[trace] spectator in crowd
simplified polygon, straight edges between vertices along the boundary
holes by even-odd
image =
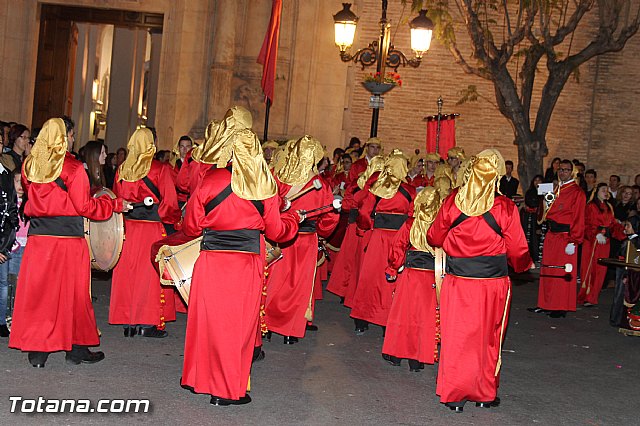
[[[537,222],[538,216],[538,211],[541,205],[542,196],[538,194],[538,185],[543,182],[543,175],[536,175],[532,180],[528,189],[525,194],[524,201],[524,207],[521,211],[521,220],[529,248],[529,252],[533,260],[537,262],[540,256],[539,249],[539,233],[540,227]]]
[[[519,187],[519,180],[513,177],[512,176],[513,169],[514,165],[511,160],[505,161],[506,173],[499,181],[499,189],[501,193],[511,199],[517,194]]]
[[[107,155],[105,145],[98,141],[89,141],[84,147],[84,155],[86,167],[92,194],[106,186],[106,182],[104,170]]]
[[[30,132],[28,128],[21,124],[15,124],[10,128],[8,135],[9,147],[12,149],[9,152],[14,162],[16,170],[21,170],[22,163],[27,154],[30,149]]]
[[[557,172],[560,165],[560,163],[561,159],[559,157],[555,157],[552,161],[549,167],[546,171],[544,177],[544,181],[548,183],[559,180],[558,179],[558,177]]]
[[[591,198],[592,193],[596,186],[597,180],[597,172],[593,169],[587,169],[584,174],[585,178],[586,190],[586,196],[587,200]]]
[[[107,188],[112,189],[115,178],[117,168],[116,159],[116,154],[110,152],[106,157],[104,168],[105,184]]]
[[[632,191],[633,195],[633,199],[636,200],[640,199],[640,185],[639,185],[636,184],[631,186]]]
[[[629,217],[631,213],[636,207],[635,199],[633,197],[633,191],[631,187],[626,185],[620,186],[617,191],[617,195],[614,206],[614,213],[617,220],[621,222],[625,221]]]
[[[609,179],[609,190],[611,194],[611,197],[617,199],[617,196],[620,184],[620,176],[616,175],[611,175]]]
[[[350,140],[348,148],[350,148],[354,150],[359,150],[361,147],[361,143],[360,139],[356,137],[352,137]]]
[[[155,159],[163,163],[168,163],[170,156],[170,151],[166,150],[161,150],[157,152],[155,156]]]
[[[335,148],[333,152],[332,164],[334,165],[334,170],[335,172],[335,168],[344,154],[346,152],[341,148]]]
[[[20,174],[19,169],[12,171],[8,170],[3,166],[0,175],[0,337],[9,337],[9,331],[6,320],[9,282],[8,277],[9,273],[17,275],[20,262],[19,258],[14,260],[12,252],[16,238],[16,230],[18,226],[18,208],[16,204],[16,194],[14,184],[14,176],[18,176],[18,183],[20,180]]]
[[[120,147],[116,152],[116,168],[120,166],[124,162],[127,157],[127,150],[128,149]]]
[[[634,184],[640,186],[640,174],[637,174],[634,178]]]
[[[575,166],[577,170],[577,174],[576,176],[577,182],[580,188],[586,193],[587,191],[585,179],[585,167],[584,163],[580,162],[578,162]]]

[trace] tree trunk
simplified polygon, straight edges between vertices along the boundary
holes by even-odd
[[[543,159],[546,153],[544,148],[546,144],[538,139],[532,132],[524,135],[515,135],[515,143],[518,147],[518,167],[517,165],[518,174],[523,192],[528,189],[534,176],[538,174],[543,174]]]

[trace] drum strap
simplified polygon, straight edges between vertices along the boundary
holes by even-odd
[[[230,196],[232,192],[231,184],[230,184],[225,188],[217,195],[210,201],[205,205],[205,215],[207,215],[226,199],[226,198]],[[264,206],[262,202],[257,200],[250,200],[262,218],[264,212]]]
[[[59,177],[57,177],[54,182],[62,189],[66,192],[68,191],[68,189],[66,185],[63,180]]]
[[[495,218],[488,210],[482,216],[490,227],[496,232],[499,236],[504,238],[502,231]],[[453,229],[464,221],[470,217],[461,212],[457,219],[451,225],[450,229]]]
[[[155,184],[147,177],[149,176],[146,176],[142,178],[142,179],[145,184],[152,193],[156,196],[159,201],[161,200],[161,195],[159,190]]]

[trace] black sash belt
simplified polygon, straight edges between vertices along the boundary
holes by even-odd
[[[399,230],[405,222],[409,216],[401,214],[376,213],[374,219],[374,228],[381,229]]]
[[[203,238],[201,244],[201,250],[218,251],[239,251],[260,254],[260,230],[252,230],[244,229],[236,230],[220,231],[205,229],[203,232]]]
[[[559,233],[566,232],[570,232],[570,228],[569,224],[564,224],[556,222],[552,220],[547,220],[549,225],[549,230],[552,232]]]
[[[353,209],[349,210],[349,218],[348,222],[349,224],[354,223],[356,222],[358,215],[358,209],[356,208],[351,208]]]
[[[301,233],[315,233],[316,231],[316,221],[314,220],[305,220],[299,224],[299,228],[298,232]]]
[[[447,256],[446,273],[462,277],[475,278],[495,278],[506,277],[508,274],[507,258],[505,254],[494,256],[480,256],[469,258],[463,258]]]
[[[83,218],[80,216],[52,216],[50,217],[32,217],[29,226],[28,235],[45,235],[52,236],[75,237],[84,237],[84,227]]]
[[[406,252],[406,256],[405,267],[407,268],[427,270],[435,270],[435,261],[434,256],[427,252],[420,251],[414,250],[410,250]]]
[[[124,213],[124,217],[129,220],[138,220],[160,222],[161,220],[158,211],[158,204],[154,204],[151,206],[139,206],[135,207],[130,211]]]

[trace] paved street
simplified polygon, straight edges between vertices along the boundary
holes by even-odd
[[[355,337],[347,309],[340,305],[336,297],[325,292],[325,300],[318,303],[316,323],[320,329],[295,345],[283,346],[281,337],[274,335],[272,342],[265,342],[266,359],[254,366],[252,376],[252,404],[240,407],[213,407],[207,395],[193,395],[179,386],[186,317],[180,314],[178,321],[167,326],[170,336],[164,339],[124,338],[121,327],[107,325],[109,283],[104,276],[94,281],[95,307],[99,326],[103,333],[101,349],[107,354],[104,361],[94,365],[69,366],[64,362],[64,353],[52,354],[45,369],[34,369],[27,363],[27,355],[7,348],[4,339],[0,348],[0,424],[122,424],[145,423],[164,424],[276,425],[447,424],[543,424],[614,425],[637,424],[638,390],[640,375],[640,338],[623,336],[607,324],[612,289],[604,290],[600,307],[581,310],[563,320],[526,312],[526,307],[536,305],[537,279],[533,275],[515,281],[509,329],[503,349],[503,364],[500,393],[502,404],[499,408],[482,409],[468,403],[463,414],[455,414],[440,404],[435,394],[435,368],[428,365],[422,373],[410,373],[405,361],[401,367],[390,366],[381,359],[382,332],[374,326],[363,336]],[[125,399],[151,399],[152,412],[144,414],[11,414],[9,398],[12,394],[35,400],[39,395],[46,398]]]

